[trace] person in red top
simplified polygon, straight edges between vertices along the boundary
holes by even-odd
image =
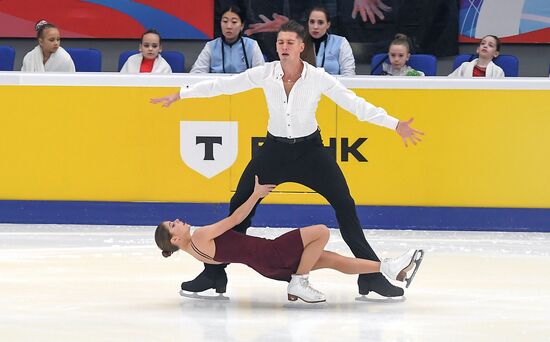
[[[504,71],[492,61],[500,55],[501,42],[499,38],[493,35],[488,35],[482,38],[476,51],[478,58],[463,63],[448,76],[451,77],[461,77],[465,78],[472,77],[501,78],[505,77]]]
[[[482,67],[478,65],[474,66],[472,77],[485,77],[486,75],[486,67]]]
[[[154,29],[150,29],[143,33],[139,49],[140,53],[130,56],[120,71],[122,73],[152,73],[163,74],[172,73],[171,67],[161,55],[162,50],[162,46],[160,34]]]
[[[308,303],[326,302],[325,295],[311,286],[308,277],[309,271],[324,268],[329,268],[348,274],[381,273],[392,280],[405,281],[408,288],[424,256],[423,250],[411,250],[397,258],[378,261],[343,256],[323,249],[331,236],[329,230],[325,225],[315,225],[289,231],[273,240],[248,235],[232,230],[235,226],[241,223],[250,213],[258,201],[269,194],[276,185],[260,184],[256,175],[253,194],[229,216],[216,223],[195,229],[191,234],[191,226],[177,219],[173,221],[165,221],[159,224],[155,232],[155,242],[162,251],[162,256],[167,257],[179,250],[183,250],[198,260],[207,264],[244,263],[266,277],[271,279],[290,282],[287,288],[288,300],[294,301],[300,299]],[[218,293],[225,293],[226,282],[221,282],[215,286]],[[408,271],[412,271],[412,275],[406,276]]]

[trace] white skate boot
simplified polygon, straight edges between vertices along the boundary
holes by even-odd
[[[288,297],[288,301],[296,301],[298,298],[308,303],[314,303],[325,302],[326,298],[324,294],[310,286],[308,278],[310,276],[307,274],[303,275],[299,275],[293,274],[290,282],[287,289]]]
[[[380,271],[389,278],[393,280],[404,281],[406,282],[406,287],[408,288],[414,277],[419,267],[424,255],[424,250],[410,250],[399,257],[392,259],[387,258],[387,259],[382,260],[381,264]],[[407,272],[414,268],[412,275],[409,277],[407,277]]]

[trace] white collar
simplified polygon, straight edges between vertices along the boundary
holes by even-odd
[[[282,79],[284,72],[281,66],[281,62],[279,61],[277,61],[275,65],[274,74],[274,78],[277,79]],[[301,78],[304,79],[305,79],[307,72],[308,66],[309,64],[302,60],[303,66],[303,68],[301,74]]]

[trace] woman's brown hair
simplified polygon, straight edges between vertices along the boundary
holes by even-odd
[[[178,250],[179,248],[171,243],[172,236],[169,231],[164,221],[157,226],[155,233],[155,241],[158,247],[162,250],[162,254],[165,258],[171,256],[174,252]]]

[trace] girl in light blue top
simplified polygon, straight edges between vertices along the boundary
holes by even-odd
[[[264,64],[264,60],[263,55],[256,41],[246,37],[242,37],[241,33],[244,27],[243,15],[240,9],[236,6],[231,6],[223,11],[221,23],[222,36],[206,43],[204,48],[198,57],[190,72],[193,73],[240,73],[250,68]]]
[[[308,18],[308,25],[309,33],[315,46],[316,62],[316,66],[324,68],[326,72],[335,75],[339,75],[350,76],[355,75],[355,61],[351,47],[347,39],[341,36],[330,34],[327,32],[330,27],[330,17],[328,11],[322,7],[315,7],[310,12]]]

